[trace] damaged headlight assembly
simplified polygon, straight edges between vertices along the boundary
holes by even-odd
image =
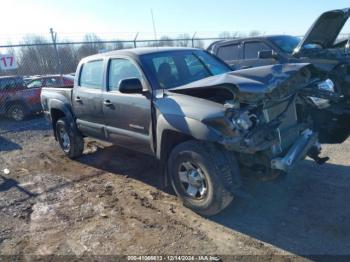
[[[334,82],[330,79],[327,79],[327,80],[320,82],[317,86],[319,90],[324,91],[331,93],[335,93],[335,86]],[[330,101],[331,100],[322,98],[310,96],[309,98],[317,108],[322,109],[326,108],[330,106]]]
[[[328,79],[324,81],[319,83],[318,86],[319,89],[322,90],[328,91],[331,92],[335,92],[335,86],[334,82],[330,79]]]
[[[227,101],[224,106],[228,111],[232,111],[228,114],[228,118],[233,129],[233,130],[237,130],[242,132],[250,130],[254,125],[254,124],[257,120],[257,118],[255,114],[251,114],[249,110],[240,110],[240,106],[238,101]],[[235,112],[231,110],[238,110],[238,112],[234,113],[233,112]]]
[[[247,131],[253,127],[254,123],[254,119],[256,119],[256,116],[252,114],[251,114],[247,111],[244,112],[238,116],[233,117],[232,120],[231,119],[234,129],[243,131]]]

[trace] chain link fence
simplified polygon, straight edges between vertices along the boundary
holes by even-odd
[[[235,34],[223,33],[216,37],[197,37],[195,33],[192,37],[186,34],[180,35],[175,38],[163,36],[156,40],[152,39],[139,39],[137,33],[133,39],[127,40],[101,40],[96,34],[86,34],[82,41],[57,41],[55,32],[51,31],[51,38],[34,35],[25,37],[21,43],[16,44],[0,45],[0,117],[7,115],[15,119],[20,120],[32,111],[40,111],[40,95],[41,87],[46,86],[53,86],[72,85],[76,68],[80,60],[84,57],[98,53],[129,48],[146,47],[158,47],[167,46],[188,47],[205,48],[215,41],[243,37]],[[258,36],[259,32],[255,32],[250,36]],[[341,38],[349,38],[349,35],[342,35]]]
[[[0,46],[1,50],[5,50],[5,53],[15,57],[16,63],[16,68],[12,70],[1,70],[0,73],[1,76],[12,74],[26,76],[52,74],[66,74],[74,72],[79,61],[84,57],[98,53],[129,48],[144,47],[178,46],[183,47],[192,47],[205,48],[205,42],[210,41],[220,40],[220,38],[212,38],[210,39],[185,39],[169,40],[165,39],[155,40],[123,41],[101,41],[79,42],[60,42],[55,44],[51,43],[36,43],[30,44],[4,45]]]
[[[0,118],[6,116],[18,120],[25,118],[27,114],[40,111],[40,95],[41,87],[46,86],[69,86],[73,84],[75,70],[80,60],[84,57],[99,53],[123,49],[141,47],[154,47],[169,46],[205,48],[209,44],[214,41],[222,39],[218,37],[212,38],[181,37],[173,40],[169,37],[162,37],[158,40],[148,39],[137,40],[137,36],[130,40],[107,40],[103,41],[93,34],[86,36],[83,41],[56,41],[56,35],[52,32],[52,39],[48,39],[40,36],[29,36],[21,43],[16,44],[0,45]]]

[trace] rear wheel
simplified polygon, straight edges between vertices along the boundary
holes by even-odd
[[[61,148],[63,151],[68,157],[73,159],[82,155],[84,148],[84,141],[82,136],[78,131],[78,130],[70,125],[66,118],[60,118],[57,122],[55,132],[56,132],[56,136]]]
[[[23,121],[26,117],[26,110],[24,105],[20,104],[15,104],[10,106],[7,112],[8,117],[16,121]]]
[[[221,149],[198,141],[192,140],[183,143],[175,147],[171,153],[168,162],[168,170],[172,185],[179,198],[181,198],[185,206],[204,216],[211,216],[217,214],[227,207],[233,200],[233,195],[230,191],[229,186],[234,180],[230,178],[233,171],[237,177],[239,171],[238,166],[233,157],[230,159],[221,157],[223,153]]]

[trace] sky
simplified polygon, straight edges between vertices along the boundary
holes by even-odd
[[[151,9],[153,10],[157,34],[158,37],[165,34],[176,35],[183,33],[194,34],[195,31],[201,37],[216,36],[223,31],[248,33],[253,30],[257,30],[265,34],[284,34],[303,35],[311,25],[314,20],[324,11],[341,8],[350,7],[350,0],[320,0],[316,1],[308,0],[190,0],[73,0],[1,0],[0,4],[1,10],[0,42],[11,41],[17,37],[33,33],[48,35],[51,27],[57,32],[60,38],[75,39],[87,32],[94,32],[100,35],[112,36],[119,39],[129,39],[134,37],[136,32],[140,32],[140,38],[150,38],[154,37],[151,13]]]

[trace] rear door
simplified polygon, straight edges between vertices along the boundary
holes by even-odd
[[[103,113],[102,108],[102,89],[104,85],[104,62],[103,58],[98,60],[88,61],[81,66],[77,85],[73,87],[72,103],[74,112],[77,119],[77,124],[80,131],[85,135],[103,139],[105,138]]]
[[[276,63],[276,60],[272,58],[270,59],[259,59],[259,52],[262,51],[269,51],[273,49],[270,46],[265,43],[261,41],[245,41],[244,44],[244,58],[241,64],[241,69],[251,68],[260,66],[271,65]]]
[[[218,57],[222,60],[229,64],[232,69],[236,70],[240,69],[240,66],[241,60],[243,56],[243,50],[242,46],[240,42],[238,42],[233,44],[225,45],[218,47],[217,52],[216,52]]]
[[[151,138],[151,108],[150,89],[140,68],[135,62],[127,58],[115,57],[116,58],[111,58],[108,64],[107,85],[106,89],[103,95],[103,111],[106,124],[106,129],[109,140],[114,143],[140,152],[148,153],[152,153]],[[145,94],[124,94],[119,91],[119,85],[122,80],[130,78],[139,78],[143,84],[145,92]]]

